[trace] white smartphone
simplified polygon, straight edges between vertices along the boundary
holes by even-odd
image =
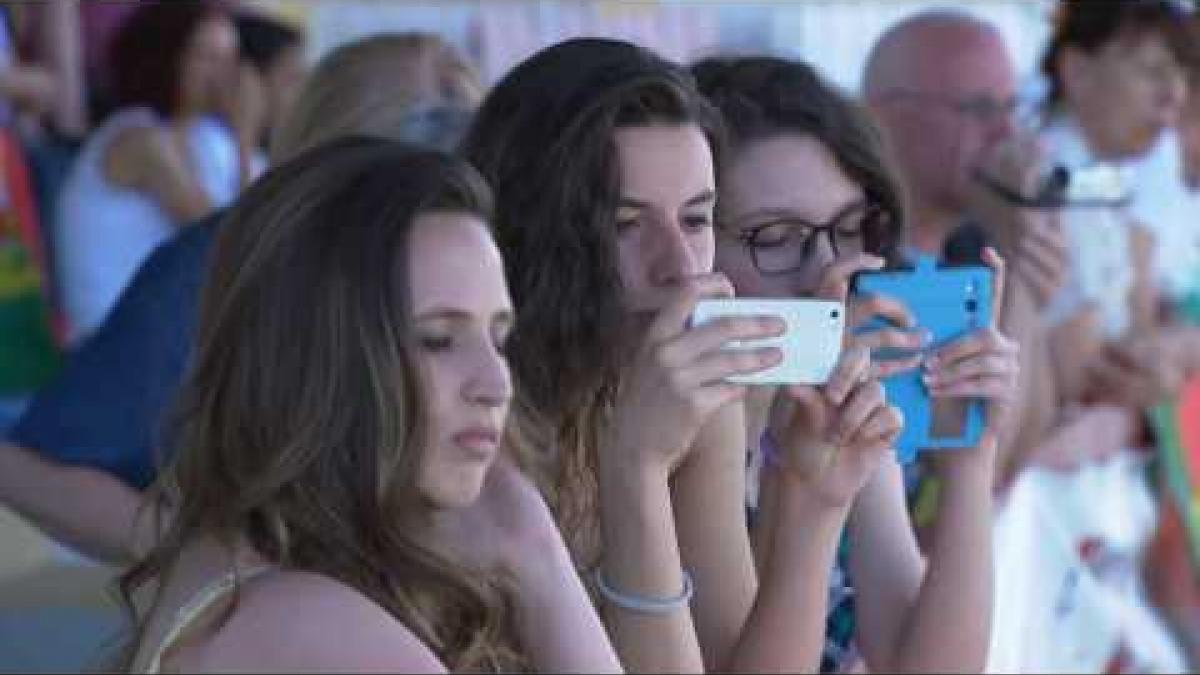
[[[841,302],[810,299],[769,299],[736,298],[732,299],[705,299],[698,302],[692,316],[692,325],[698,326],[723,316],[777,316],[784,320],[786,327],[784,334],[774,338],[732,341],[728,346],[733,349],[747,349],[774,346],[782,349],[783,359],[778,365],[756,373],[731,377],[730,382],[754,385],[823,384],[829,379],[840,357],[845,326],[845,308]]]

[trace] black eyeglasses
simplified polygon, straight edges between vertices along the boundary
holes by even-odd
[[[862,250],[865,246],[865,233],[886,218],[885,210],[873,202],[861,201],[844,208],[826,223],[815,224],[794,216],[781,216],[740,231],[735,236],[749,251],[755,267],[765,275],[783,274],[797,271],[806,265],[815,251],[819,233],[825,233],[835,257],[843,250]]]

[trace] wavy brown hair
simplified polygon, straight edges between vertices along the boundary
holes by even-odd
[[[618,265],[615,217],[621,189],[614,135],[620,127],[694,125],[704,132],[715,154],[723,142],[718,115],[697,91],[687,70],[641,47],[618,40],[583,38],[570,40],[545,49],[518,65],[486,96],[464,141],[463,152],[495,188],[497,201],[496,230],[519,319],[508,349],[518,385],[516,414],[545,431],[558,451],[548,497],[580,567],[590,565],[599,551],[595,453],[618,386],[626,320]]]
[[[422,213],[447,211],[474,214],[490,223],[493,203],[486,183],[468,164],[449,155],[390,141],[349,138],[321,145],[270,171],[239,200],[218,234],[202,299],[195,356],[182,391],[175,436],[176,453],[150,494],[150,503],[172,519],[156,546],[121,578],[121,590],[135,621],[130,660],[141,642],[158,596],[145,613],[134,612],[133,596],[140,589],[165,578],[190,542],[209,536],[233,551],[239,540],[279,567],[322,574],[358,590],[400,621],[453,670],[510,670],[524,665],[514,628],[514,611],[508,581],[464,567],[429,548],[419,537],[431,509],[416,485],[426,453],[426,414],[409,293],[409,242],[414,221]]]

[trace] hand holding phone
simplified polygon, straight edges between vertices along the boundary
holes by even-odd
[[[612,411],[611,421],[601,442],[605,444],[604,461],[666,477],[678,467],[690,451],[698,434],[725,406],[744,399],[746,387],[728,382],[731,376],[754,372],[777,365],[781,355],[774,348],[731,351],[724,348],[730,341],[767,339],[782,334],[784,323],[771,316],[737,317],[703,326],[688,326],[695,306],[703,298],[733,297],[733,287],[723,275],[717,273],[694,276],[668,291],[669,297],[635,338],[630,341]]]
[[[993,278],[991,269],[983,266],[940,268],[932,257],[920,257],[914,269],[862,273],[856,278],[855,293],[884,295],[902,301],[915,318],[916,328],[927,331],[929,338],[927,351],[932,352],[992,323]],[[935,424],[933,398],[920,370],[907,370],[888,377],[883,381],[889,400],[904,412],[905,424],[897,445],[900,461],[912,461],[919,449],[974,447],[978,443],[984,428],[984,407],[981,398],[967,401],[961,422],[948,429]],[[876,354],[876,358],[910,359],[917,354],[906,351]],[[884,320],[874,320],[859,330],[864,333],[890,327]]]
[[[734,383],[757,385],[824,384],[833,372],[841,353],[845,327],[845,309],[841,302],[809,299],[761,299],[735,298],[731,299],[706,299],[698,302],[692,316],[692,324],[698,326],[720,317],[731,316],[779,316],[787,326],[782,336],[766,339],[729,342],[730,349],[743,349],[775,346],[782,351],[783,359],[778,365],[756,373],[732,376],[727,380]]]

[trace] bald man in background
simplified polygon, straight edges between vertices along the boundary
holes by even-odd
[[[963,262],[977,262],[979,249],[986,244],[996,248],[1009,268],[1000,328],[1022,346],[1022,366],[1019,395],[1008,434],[1002,438],[997,467],[997,488],[1007,487],[1023,467],[1034,463],[1064,470],[1090,459],[1079,448],[1094,449],[1105,457],[1121,450],[1116,440],[1132,434],[1127,417],[1107,408],[1090,409],[1061,419],[1056,385],[1049,362],[1049,338],[1042,326],[1040,314],[1064,283],[1069,265],[1065,241],[1053,209],[1029,208],[1000,195],[987,184],[1003,185],[1007,192],[1032,200],[1042,189],[1048,167],[1034,136],[1017,125],[1016,77],[1012,59],[1001,35],[993,26],[967,13],[950,10],[921,12],[895,25],[878,40],[869,57],[864,78],[864,99],[883,129],[905,182],[911,211],[906,244],[909,250]]]
[[[1054,209],[1030,209],[1000,197],[983,183],[996,183],[1027,199],[1037,196],[1046,167],[1037,144],[1016,122],[1016,80],[1013,64],[1002,37],[994,27],[963,12],[937,11],[918,14],[894,26],[878,42],[870,55],[864,80],[864,98],[884,130],[906,184],[911,213],[906,243],[909,250],[944,257],[971,235],[994,246],[1005,259],[1009,270],[1001,328],[1020,343],[1023,352],[1020,389],[1010,436],[1003,439],[997,463],[997,489],[1005,489],[1026,466],[1072,471],[1090,462],[1113,457],[1127,450],[1129,439],[1138,435],[1140,424],[1128,409],[1112,405],[1063,406],[1051,361],[1051,341],[1064,339],[1060,330],[1077,330],[1071,322],[1051,331],[1041,321],[1043,310],[1065,281],[1071,260]],[[1107,600],[1127,616],[1142,615],[1142,600],[1128,590]],[[1170,618],[1194,638],[1200,634],[1200,621],[1192,614]],[[1195,588],[1173,578],[1157,584],[1166,589]],[[1073,640],[1100,639],[1065,633],[1058,639],[1070,649]],[[1174,600],[1168,605],[1187,613],[1196,603]],[[1106,510],[1100,517],[1121,520],[1126,514]],[[1168,553],[1160,546],[1152,553],[1159,564]],[[1086,333],[1086,316],[1079,317],[1078,335]],[[1046,508],[1057,509],[1050,494]],[[1194,659],[1200,652],[1196,644],[1191,644]]]
[[[992,27],[968,15],[955,12],[941,11],[919,14],[900,23],[883,35],[868,58],[864,87],[866,99],[885,130],[909,187],[913,219],[909,245],[926,253],[940,255],[947,238],[962,224],[972,205],[973,173],[988,161],[988,154],[1014,138],[1015,77],[1008,52],[1000,35]]]

